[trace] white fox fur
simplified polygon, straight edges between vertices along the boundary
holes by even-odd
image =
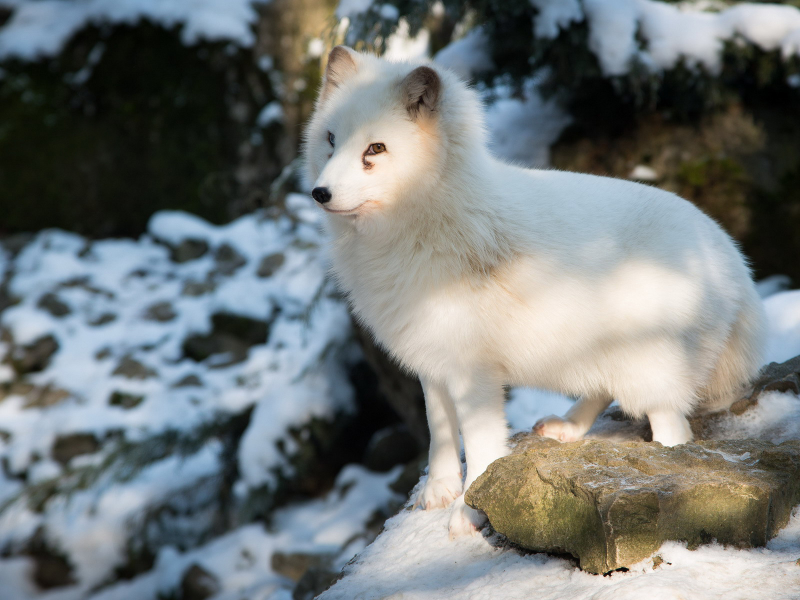
[[[418,500],[426,509],[455,503],[450,523],[451,535],[472,531],[482,517],[464,504],[462,492],[496,459],[507,454],[507,426],[503,411],[504,385],[546,388],[581,398],[565,418],[551,417],[536,424],[538,433],[566,441],[581,438],[613,398],[629,415],[649,417],[654,440],[670,446],[692,440],[686,416],[696,410],[722,408],[733,402],[761,366],[766,320],[748,268],[734,242],[718,225],[690,203],[658,188],[616,179],[548,170],[525,169],[496,160],[488,149],[479,97],[453,74],[435,65],[392,63],[338,46],[331,54],[321,95],[306,133],[305,161],[316,190],[326,188],[330,195],[324,204],[333,245],[333,270],[358,319],[370,329],[379,343],[422,381],[432,439],[428,480]],[[467,470],[462,486],[459,432],[463,438]]]

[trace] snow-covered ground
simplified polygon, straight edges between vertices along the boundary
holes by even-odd
[[[422,511],[404,510],[387,522],[385,530],[372,545],[345,569],[345,577],[320,596],[320,600],[369,600],[377,598],[412,600],[446,599],[471,600],[503,600],[535,598],[539,600],[697,600],[797,600],[800,587],[800,513],[796,513],[787,527],[763,549],[739,550],[712,545],[693,551],[678,543],[665,543],[656,554],[664,561],[657,567],[650,558],[632,567],[629,572],[617,572],[605,577],[581,572],[571,561],[541,554],[525,554],[503,547],[496,539],[479,536],[448,540],[448,510]]]

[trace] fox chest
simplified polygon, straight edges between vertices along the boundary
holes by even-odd
[[[480,299],[472,293],[459,288],[411,286],[405,289],[398,286],[383,286],[371,288],[365,286],[352,289],[349,294],[352,306],[359,319],[368,326],[378,341],[403,363],[418,373],[438,368],[443,364],[457,360],[466,361],[477,360],[486,346],[486,313],[480,309]]]

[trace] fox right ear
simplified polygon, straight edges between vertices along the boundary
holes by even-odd
[[[328,56],[328,60],[323,82],[322,98],[324,98],[334,89],[339,87],[344,82],[356,73],[358,69],[358,56],[356,52],[348,47],[339,45],[333,48]]]
[[[413,70],[401,83],[403,98],[406,108],[412,119],[416,120],[421,115],[430,115],[437,110],[441,95],[442,86],[440,77],[431,67],[421,66]]]

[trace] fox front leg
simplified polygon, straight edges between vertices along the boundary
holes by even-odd
[[[428,476],[423,489],[417,497],[415,505],[427,509],[443,508],[449,506],[453,500],[462,494],[462,472],[460,456],[460,446],[457,417],[453,401],[445,386],[423,379],[421,379],[425,398],[427,418],[431,436]]]
[[[449,383],[448,389],[453,399],[464,444],[467,470],[464,486],[465,491],[486,469],[492,462],[508,454],[508,429],[504,412],[504,398],[501,381],[486,373],[474,373]],[[449,524],[450,538],[465,535],[473,535],[485,522],[486,518],[484,514],[466,505],[462,493],[454,502]]]

